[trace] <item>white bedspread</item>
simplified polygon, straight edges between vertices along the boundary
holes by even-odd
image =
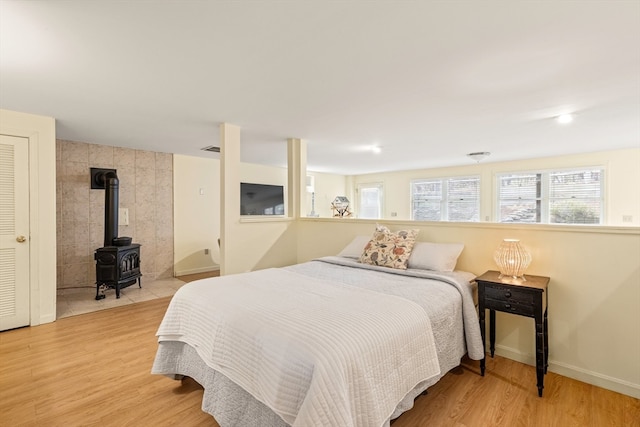
[[[191,345],[207,365],[222,373],[270,408],[287,423],[294,426],[381,426],[390,416],[403,397],[419,383],[440,373],[430,322],[423,308],[407,299],[341,283],[309,277],[287,269],[269,269],[244,274],[220,277],[213,281],[194,282],[184,286],[174,296],[158,332],[159,341],[180,341]]]
[[[462,316],[464,333],[468,354],[471,359],[478,360],[484,358],[485,354],[479,327],[478,317],[470,282],[474,280],[475,275],[465,271],[440,272],[418,269],[411,269],[403,270],[364,264],[352,259],[338,256],[328,256],[310,262],[284,267],[287,269],[315,277],[324,278],[355,286],[362,287],[405,298],[415,302],[422,306],[427,313],[432,313],[433,298],[445,298],[442,294],[432,293],[433,287],[427,284],[435,281],[446,284],[456,289],[461,299],[462,305]],[[348,268],[335,271],[323,264],[329,264]]]

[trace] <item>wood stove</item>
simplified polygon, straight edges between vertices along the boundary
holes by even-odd
[[[141,287],[140,258],[140,244],[131,244],[127,246],[108,246],[99,248],[95,251],[94,258],[96,262],[96,300],[105,298],[104,292],[106,288],[115,288],[116,292],[116,298],[120,298],[120,290],[138,282],[139,287]]]
[[[120,290],[138,282],[141,289],[140,248],[141,244],[131,243],[131,237],[117,237],[118,229],[118,211],[119,183],[115,169],[105,169],[91,168],[91,189],[105,189],[105,220],[104,247],[96,249],[94,256],[96,263],[96,301],[105,298],[105,290],[109,288],[116,288],[116,298],[120,298]]]

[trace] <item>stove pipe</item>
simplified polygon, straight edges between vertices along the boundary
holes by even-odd
[[[104,247],[113,246],[113,239],[117,238],[118,232],[118,219],[119,197],[119,181],[115,172],[110,171],[103,174],[102,178],[105,185],[105,209],[104,232]]]

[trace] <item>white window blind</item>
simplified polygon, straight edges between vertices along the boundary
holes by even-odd
[[[515,173],[499,175],[497,180],[498,184],[498,221],[503,222],[536,223],[595,224],[603,223],[603,197],[602,184],[603,170],[599,168],[587,168],[589,169]]]
[[[480,178],[476,176],[440,178],[418,180],[412,181],[411,186],[412,219],[426,221],[451,221],[474,222],[479,221],[479,214]]]

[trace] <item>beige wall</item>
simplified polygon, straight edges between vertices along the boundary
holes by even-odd
[[[320,217],[329,218],[333,216],[331,205],[336,196],[348,196],[351,202],[351,198],[347,193],[347,177],[343,175],[339,175],[315,172],[310,171],[306,174],[314,177],[315,189],[315,211]],[[306,193],[305,206],[301,213],[303,217],[309,214],[312,206],[311,199],[311,194]]]
[[[175,237],[174,241],[175,249],[175,275],[180,275],[197,273],[215,270],[219,269],[220,257],[220,251],[217,240],[220,236],[220,163],[218,159],[178,155],[174,155],[174,199]]]
[[[296,247],[295,218],[286,217],[276,218],[262,218],[240,217],[240,181],[255,181],[259,183],[285,185],[287,204],[300,203],[299,198],[290,190],[289,172],[301,167],[300,159],[289,169],[251,165],[240,162],[240,127],[225,123],[220,125],[221,157],[221,233],[222,239],[221,274],[225,275],[246,272],[259,269],[294,264],[297,258]],[[288,158],[292,159],[291,148],[296,144],[288,143]],[[304,150],[299,143],[299,157]],[[291,208],[287,206],[288,214]]]
[[[534,225],[412,222],[408,221],[381,221],[394,229],[419,228],[419,241],[446,242],[462,242],[466,245],[456,268],[478,274],[497,268],[491,256],[503,238],[519,238],[532,255],[533,259],[527,273],[550,277],[549,294],[549,324],[550,370],[571,377],[640,398],[640,280],[640,229],[635,227],[626,228]],[[301,219],[297,226],[298,263],[317,257],[336,254],[356,235],[370,235],[373,231],[376,221],[351,219]],[[531,319],[500,313],[497,318],[497,354],[534,365],[534,326]]]
[[[220,160],[190,156],[174,155],[175,267],[176,275],[216,270],[220,268],[221,255],[217,240],[220,236]],[[235,215],[233,233],[229,235],[227,252],[234,272],[255,270],[263,268],[290,264],[295,262],[295,258],[279,259],[281,254],[277,248],[290,251],[294,258],[295,237],[290,234],[292,222],[289,218],[271,218],[241,217],[239,205],[230,209],[230,214]],[[240,181],[284,186],[287,192],[287,169],[247,163],[239,163],[238,169]],[[237,250],[239,255],[233,256],[231,250]],[[205,249],[210,249],[210,253],[206,256]],[[205,193],[201,196],[200,189]]]
[[[172,154],[159,153],[71,141],[58,140],[56,146],[57,180],[57,288],[95,286],[95,262],[93,258],[95,249],[104,246],[104,190],[90,189],[90,167],[115,168],[119,179],[119,207],[129,209],[129,225],[120,225],[118,235],[133,237],[133,241],[141,244],[141,268],[143,276],[142,283],[173,276],[173,173]]]
[[[474,175],[481,175],[481,218],[485,221],[492,222],[496,220],[495,189],[495,174],[514,171],[543,170],[555,168],[567,168],[601,166],[605,167],[605,224],[617,226],[640,226],[640,148],[610,151],[516,161],[489,163],[490,158],[481,163],[465,166],[362,175],[353,177],[353,184],[382,182],[384,186],[384,206],[385,218],[391,218],[391,212],[397,212],[395,219],[409,220],[411,215],[410,180],[423,178]],[[632,216],[632,222],[623,222],[623,216]]]

